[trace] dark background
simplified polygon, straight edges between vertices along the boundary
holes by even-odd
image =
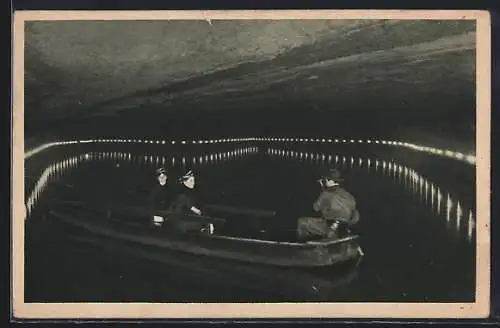
[[[62,1],[45,1],[42,3],[39,1],[15,1],[14,5],[15,9],[102,9],[177,9],[180,7],[174,7],[166,8],[163,3],[156,1],[151,1],[132,4],[132,1],[126,2],[122,2],[120,7],[118,4],[102,1],[89,1],[71,2],[71,5]],[[26,117],[27,123],[26,128],[28,136],[39,136],[42,134],[50,134],[49,132],[61,131],[57,133],[64,134],[71,130],[71,128],[79,125],[71,125],[70,121],[80,123],[83,118],[77,116],[70,119],[62,120],[58,119],[50,120],[48,116],[44,114],[40,120],[34,120],[30,122],[27,113]],[[455,117],[465,128],[460,130],[469,132],[468,136],[473,135],[471,130],[470,119],[471,107],[467,105],[467,101],[473,105],[473,100],[469,97],[473,92],[464,97],[462,102],[455,97],[455,104],[461,104],[464,109],[463,111],[458,110],[453,113],[456,115],[450,115],[447,117]],[[464,8],[462,9],[473,8],[492,7],[488,2],[482,1],[475,1],[473,5],[468,5],[463,3],[450,5],[444,3],[439,7],[437,2],[421,1],[414,8],[419,8],[423,9],[430,8],[447,8],[453,9]],[[437,122],[428,118],[422,117],[418,120],[409,118],[409,115],[405,114],[407,123],[406,126],[415,126],[422,130],[431,131],[429,122]],[[374,8],[374,4],[366,4],[366,2],[356,3],[343,1],[345,2],[335,2],[340,8]],[[492,15],[492,21],[494,28],[492,35],[493,39],[493,50],[495,50],[498,42],[498,17],[495,11]],[[183,1],[181,9],[200,9],[204,6],[199,3],[190,3]],[[377,1],[378,8],[400,8],[395,6],[394,1]],[[493,57],[493,86],[492,95],[498,88],[495,72],[496,64],[496,57]],[[498,318],[498,300],[497,302],[498,293],[494,292],[494,302],[492,306],[494,313],[491,315]],[[397,114],[393,115],[391,120],[386,117],[383,119],[379,116],[371,114],[373,116],[378,117],[379,121],[395,123],[402,122],[395,118]],[[496,109],[497,99],[493,98],[493,119],[495,119],[498,112]],[[172,122],[169,126],[180,126],[178,122],[188,122],[187,118],[179,118],[177,122]],[[495,220],[492,220],[492,227],[493,235],[496,236],[498,227]],[[306,134],[307,131],[311,131],[311,134],[319,134],[318,130],[312,130],[312,128],[304,129],[303,127],[302,134]],[[496,202],[492,199],[493,212],[492,213],[492,218],[496,217]],[[218,7],[213,4],[210,8],[216,9],[229,8],[227,4],[223,4]],[[88,123],[105,122],[103,121],[91,120],[87,118],[82,121]],[[492,250],[498,249],[496,238],[493,238],[493,243]],[[492,261],[494,272],[498,271],[498,264],[494,261]],[[110,126],[106,124],[97,124],[105,127],[101,130],[109,131]],[[311,117],[306,115],[295,114],[294,118],[298,118]],[[467,135],[454,131],[457,141],[460,136]],[[300,8],[296,4],[288,2],[289,7],[295,7]],[[280,122],[281,115],[275,115],[275,121]],[[495,140],[495,133],[494,124],[492,124],[493,128],[492,140]],[[389,134],[389,132],[382,129],[378,129],[380,134],[384,133]],[[494,188],[495,184],[495,176],[493,171],[492,187]],[[448,102],[444,101],[443,103],[450,103],[454,97],[448,97]],[[493,285],[494,291],[498,289],[495,284],[496,280],[494,278]],[[109,117],[107,121],[115,123],[117,121]],[[495,160],[495,150],[493,147],[492,159]],[[361,101],[364,103],[369,104],[373,107],[377,107],[367,101]],[[268,5],[267,8],[278,8],[274,5]],[[364,128],[372,127],[372,126],[365,123]],[[313,4],[309,4],[308,8],[315,8]],[[471,138],[467,137],[463,139],[470,142]],[[432,129],[432,132],[440,131],[439,127],[438,129]],[[356,118],[357,115],[351,113],[351,117]],[[443,126],[442,122],[433,125]],[[317,129],[317,125],[311,124],[311,126]],[[259,8],[257,5],[253,4],[253,8]],[[201,126],[206,126],[206,124],[197,123]],[[39,126],[44,126],[46,129],[40,129]],[[273,127],[273,124],[269,123],[267,126]],[[63,128],[55,131],[55,127]],[[253,130],[251,134],[256,134],[256,130]],[[260,8],[266,8],[263,3]],[[181,117],[177,111],[176,117]],[[493,277],[498,276],[498,274],[493,274]],[[454,124],[448,124],[451,126],[457,126]],[[320,4],[319,8],[325,7]],[[322,121],[317,119],[316,123]],[[453,134],[453,128],[448,130],[452,130],[451,134]],[[335,126],[338,127],[344,125],[344,124]],[[369,111],[365,111],[364,116]],[[198,123],[203,120],[198,119]],[[80,133],[85,134],[85,130]],[[494,163],[491,168],[495,168]],[[202,134],[201,129],[198,133]],[[459,111],[464,114],[458,114]],[[233,2],[231,5],[236,6]],[[33,128],[38,126],[38,129]],[[188,118],[190,115],[186,115]]]

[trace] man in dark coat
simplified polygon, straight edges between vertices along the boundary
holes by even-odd
[[[202,215],[195,188],[195,177],[193,172],[190,170],[180,178],[180,190],[169,207],[169,211],[179,214],[198,215]],[[199,231],[206,232],[210,234],[214,233],[214,227],[212,223],[207,224],[202,221],[190,220],[185,217],[185,220],[175,222],[176,230],[181,231]]]
[[[148,198],[148,206],[150,213],[152,213],[158,210],[166,210],[169,199],[169,194],[167,189],[167,185],[168,178],[166,170],[164,168],[160,168],[156,170],[156,181],[154,186]],[[165,218],[153,215],[153,225],[158,226],[162,224]]]
[[[348,227],[356,224],[359,220],[359,213],[356,207],[356,201],[354,196],[340,186],[339,183],[344,180],[340,177],[340,172],[336,169],[331,169],[327,174],[323,176],[320,182],[322,186],[322,191],[313,205],[314,210],[321,213],[321,218],[304,217],[299,219],[298,224],[298,230],[299,238],[304,239],[319,237],[339,237],[347,232]]]
[[[197,203],[197,198],[195,194],[195,178],[194,173],[190,170],[184,175],[180,178],[181,186],[181,190],[170,205],[169,210],[176,213],[201,215],[201,211]]]

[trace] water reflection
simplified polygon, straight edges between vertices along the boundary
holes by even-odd
[[[304,160],[318,164],[317,158],[321,158],[320,164],[328,164],[323,158],[335,158],[334,164],[340,168],[366,169],[369,173],[371,168],[376,172],[390,179],[395,183],[399,184],[420,202],[426,205],[436,216],[444,218],[446,223],[449,227],[453,227],[456,231],[461,233],[464,226],[462,223],[464,210],[463,206],[464,202],[453,198],[451,193],[438,186],[418,172],[411,168],[393,161],[359,157],[358,158],[342,156],[339,162],[339,154],[328,155],[320,153],[306,152],[286,152],[280,149],[268,148],[266,153],[271,156],[275,156],[289,159]],[[465,225],[468,241],[472,240],[473,232],[475,228],[475,221],[472,209],[465,209],[468,214],[468,219]]]
[[[25,206],[26,213],[25,218],[30,215],[34,208],[41,195],[45,190],[50,182],[60,178],[65,173],[70,169],[77,167],[82,161],[90,159],[89,158],[88,154],[83,154],[78,156],[74,156],[61,161],[57,162],[51,164],[43,170],[39,178],[32,189],[31,193],[27,198]]]
[[[169,159],[168,156],[150,155],[143,155],[114,151],[116,152],[92,152],[78,155],[51,164],[43,170],[41,174],[27,198],[25,205],[25,219],[31,214],[44,190],[46,189],[50,182],[60,179],[64,173],[71,169],[75,168],[83,162],[95,162],[112,161],[116,167],[120,167],[121,162],[144,165],[155,167],[166,164],[168,162],[174,167],[176,163],[176,157],[172,155]],[[181,156],[181,163],[183,167],[188,162],[195,166],[220,163],[224,161],[234,160],[241,157],[259,153],[259,147],[248,147],[246,148],[239,148],[231,151],[212,153],[208,153],[204,155],[194,155],[190,158],[186,156]],[[197,163],[196,158],[200,159]]]
[[[402,147],[414,151],[423,152],[432,155],[446,157],[473,165],[476,165],[476,156],[473,154],[466,154],[461,152],[448,149],[443,149],[416,144],[408,142],[372,139],[373,138],[363,139],[355,139],[307,138],[279,138],[257,137],[248,137],[244,138],[229,138],[214,140],[182,140],[179,142],[183,145],[212,144],[227,143],[256,142],[279,142],[310,143],[331,144],[329,143],[342,144],[381,145],[395,147]],[[90,143],[107,144],[114,144],[118,143],[123,144],[146,144],[165,145],[169,143],[174,146],[178,141],[172,140],[168,141],[164,140],[145,140],[132,138],[118,138],[106,139],[99,138],[95,139],[64,141],[50,142],[34,148],[25,153],[25,160],[34,155],[52,147],[71,144],[86,144]]]
[[[247,148],[241,148],[229,151],[206,153],[202,155],[173,155],[169,156],[149,155],[140,155],[131,153],[115,152],[92,152],[87,155],[93,160],[98,161],[110,160],[113,161],[123,161],[156,167],[160,165],[169,165],[173,167],[180,164],[182,167],[189,166],[196,166],[208,164],[214,164],[237,159],[244,156],[258,153],[259,149],[258,147],[249,147]]]
[[[466,230],[468,238],[471,239],[475,228],[474,210],[464,207],[465,202],[453,198],[452,194],[434,183],[413,169],[395,162],[373,158],[367,158],[350,156],[348,157],[337,154],[330,154],[268,148],[266,152],[270,155],[305,161],[316,164],[333,164],[342,168],[346,167],[380,173],[400,185],[419,201],[427,206],[436,216],[444,218],[448,225],[459,231]],[[161,165],[180,166],[184,167],[188,165],[193,167],[220,163],[240,158],[247,155],[259,153],[259,147],[245,147],[227,151],[199,153],[195,155],[184,155],[174,154],[170,156],[164,156],[148,154],[135,154],[128,152],[93,152],[72,157],[49,165],[41,174],[26,200],[26,215],[29,216],[49,182],[59,178],[70,169],[74,168],[84,161],[112,161],[117,168],[124,162],[155,167]]]

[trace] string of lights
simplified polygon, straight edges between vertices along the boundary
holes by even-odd
[[[249,137],[247,138],[234,138],[195,140],[160,140],[138,139],[91,139],[83,140],[61,141],[47,143],[30,150],[25,153],[25,159],[28,159],[34,155],[53,147],[71,144],[99,143],[114,144],[143,144],[172,145],[179,144],[183,145],[192,144],[219,144],[230,143],[253,142],[298,143],[344,144],[357,144],[382,145],[405,148],[416,151],[450,158],[467,163],[472,165],[476,165],[476,156],[473,154],[467,154],[449,149],[444,149],[415,144],[414,143],[390,140],[368,139],[349,139],[301,138],[279,138],[257,137]]]

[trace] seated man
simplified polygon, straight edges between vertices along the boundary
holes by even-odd
[[[318,237],[340,237],[347,233],[349,226],[356,224],[359,220],[359,213],[356,208],[356,199],[347,191],[338,185],[342,180],[339,170],[331,169],[321,180],[322,189],[321,193],[313,205],[314,210],[321,213],[321,218],[300,218],[298,224],[298,230],[299,238],[304,239]]]
[[[197,215],[203,215],[198,204],[198,200],[196,196],[195,185],[195,177],[193,172],[190,170],[180,178],[181,189],[169,207],[169,211],[180,214]],[[186,222],[178,223],[176,228],[184,231],[191,230],[198,230],[205,231],[212,234],[214,230],[213,223],[206,224],[202,224],[196,221],[194,222],[186,220]]]
[[[196,205],[196,200],[194,188],[195,188],[195,176],[191,170],[184,175],[180,178],[181,185],[181,189],[176,197],[169,207],[169,210],[175,213],[192,214],[201,215],[201,211]]]
[[[157,210],[164,210],[167,208],[168,196],[167,184],[168,178],[166,170],[164,168],[160,168],[156,170],[156,181],[154,186],[148,198],[148,206],[150,213],[152,213]],[[164,222],[164,218],[159,216],[153,215],[153,226],[159,226]]]

